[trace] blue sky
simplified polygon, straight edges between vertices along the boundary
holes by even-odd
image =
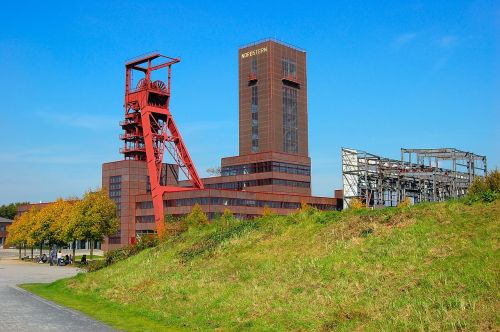
[[[86,190],[100,186],[101,163],[120,159],[119,122],[123,116],[124,62],[131,57],[154,50],[183,59],[174,67],[171,110],[200,173],[205,176],[207,168],[219,165],[221,156],[238,155],[238,115],[237,50],[241,45],[267,37],[273,37],[306,49],[308,53],[309,142],[313,168],[313,194],[329,197],[341,184],[340,147],[347,146],[398,159],[400,147],[453,147],[487,155],[490,169],[500,165],[500,4],[495,1],[357,1],[301,2],[263,1],[242,2],[228,1],[140,1],[75,2],[39,1],[8,2],[2,5],[0,16],[0,86],[3,144],[0,160],[0,204],[15,201],[48,201],[58,197],[79,196]]]

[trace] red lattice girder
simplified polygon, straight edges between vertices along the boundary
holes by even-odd
[[[126,159],[146,160],[150,181],[155,220],[159,236],[163,235],[165,230],[164,215],[163,194],[171,192],[198,189],[204,189],[203,184],[198,174],[169,109],[171,74],[171,66],[181,60],[163,56],[158,53],[153,53],[131,61],[126,64],[125,105],[125,121],[121,123],[125,132],[121,137],[124,141],[124,148],[120,150],[124,153]],[[162,185],[161,180],[160,182],[165,148],[184,174],[192,183],[192,188],[179,187]],[[151,80],[151,72],[164,68],[168,68],[168,80],[166,85],[162,80]],[[138,81],[135,88],[132,87],[132,74],[135,72],[145,76]]]

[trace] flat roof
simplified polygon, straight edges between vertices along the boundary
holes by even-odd
[[[0,218],[0,223],[12,223],[13,221],[13,220],[1,217]]]

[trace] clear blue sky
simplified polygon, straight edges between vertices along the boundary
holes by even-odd
[[[52,200],[60,196],[81,195],[85,190],[100,186],[101,163],[120,159],[119,122],[123,115],[124,65],[125,59],[153,50],[182,58],[182,62],[174,67],[171,110],[199,170],[204,176],[206,168],[219,165],[221,157],[238,154],[238,117],[237,50],[241,45],[266,37],[274,37],[305,49],[308,53],[309,140],[313,169],[313,193],[327,197],[341,186],[340,148],[344,145],[399,159],[400,147],[453,147],[487,155],[490,169],[500,165],[500,6],[498,1],[345,1],[317,2],[157,1],[96,1],[92,2],[12,1],[4,3],[0,15],[0,78],[2,150],[0,157],[0,202]]]

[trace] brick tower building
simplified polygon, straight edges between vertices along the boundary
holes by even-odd
[[[239,155],[221,159],[221,175],[202,179],[203,189],[164,193],[163,200],[166,214],[177,216],[189,213],[195,204],[199,204],[211,219],[228,208],[239,218],[248,218],[260,215],[266,206],[278,214],[292,213],[304,202],[323,210],[339,208],[341,199],[311,196],[311,161],[308,154],[308,130],[306,52],[297,48],[274,40],[269,39],[243,46],[238,52],[239,70]],[[155,223],[148,169],[145,161],[138,158],[130,160],[125,152],[123,160],[103,164],[103,187],[108,189],[110,197],[115,200],[119,209],[121,224],[119,233],[105,240],[103,250],[119,247],[134,242],[138,235],[155,232]],[[192,187],[192,182],[179,179],[178,165],[165,164],[162,182],[179,187]],[[144,147],[142,142],[135,142],[131,149],[141,152]],[[121,122],[126,133],[127,122]],[[173,116],[182,110],[172,110]],[[127,134],[121,136],[127,142]],[[123,152],[131,150],[127,146]]]

